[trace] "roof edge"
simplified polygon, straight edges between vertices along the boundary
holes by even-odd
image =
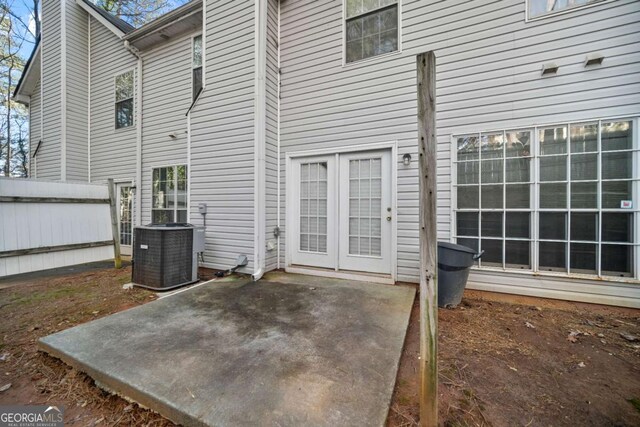
[[[77,4],[94,18],[114,33],[117,37],[122,38],[126,34],[130,32],[135,31],[135,27],[134,27],[125,21],[112,15],[108,12],[99,8],[89,0],[76,0],[76,4]]]
[[[24,83],[32,71],[33,67],[32,66],[36,57],[40,53],[41,43],[40,44],[41,39],[39,35],[36,39],[34,48],[31,54],[26,63],[22,73],[18,82],[13,92],[12,97],[15,100],[22,103],[28,103],[28,97],[31,95],[25,95],[21,93],[23,88]]]
[[[175,9],[140,27],[126,34],[123,39],[132,42],[156,31],[160,30],[168,25],[181,18],[195,12],[199,9],[202,9],[203,0],[193,0]]]

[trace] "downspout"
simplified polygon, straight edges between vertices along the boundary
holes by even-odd
[[[281,250],[281,180],[281,162],[280,129],[281,90],[281,59],[280,42],[281,38],[280,29],[280,1],[278,1],[277,42],[277,112],[277,127],[276,131],[277,145],[277,231],[277,269],[281,268],[280,262]]]
[[[137,58],[136,94],[136,140],[136,170],[135,213],[135,224],[141,225],[142,219],[142,207],[141,203],[142,183],[142,116],[143,94],[142,90],[143,62],[142,57],[139,52],[135,47],[131,46],[126,39],[123,46]]]
[[[60,140],[61,148],[61,159],[60,163],[61,171],[61,181],[66,181],[67,157],[67,114],[66,109],[67,105],[66,88],[66,76],[67,72],[66,67],[67,42],[66,23],[67,19],[66,14],[66,1],[60,1],[61,25],[61,47],[60,60],[61,58],[60,71],[61,87],[60,91],[61,99],[60,103],[61,107],[61,136]],[[40,59],[42,60],[44,56]]]
[[[266,153],[266,76],[267,0],[255,0],[255,32],[254,43],[255,47],[254,94],[254,177],[254,270],[252,277],[255,282],[262,277],[265,271],[266,209]]]
[[[87,13],[88,19],[88,60],[87,67],[88,65],[87,96],[88,103],[87,130],[87,160],[88,182],[91,182],[91,20],[91,16]]]

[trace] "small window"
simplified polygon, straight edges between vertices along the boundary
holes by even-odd
[[[603,0],[528,0],[528,17],[533,18],[554,13],[557,12],[597,2]]]
[[[153,169],[152,178],[152,223],[170,223],[174,222],[187,223],[187,166],[182,165]]]
[[[398,0],[346,0],[346,62],[348,63],[398,50]]]
[[[117,129],[128,127],[133,125],[134,105],[134,71],[130,71],[119,75],[115,79],[115,124]]]
[[[201,35],[194,37],[193,42],[192,65],[192,99],[195,100],[199,93],[202,89],[202,45],[202,36]]]

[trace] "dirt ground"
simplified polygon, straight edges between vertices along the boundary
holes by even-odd
[[[489,425],[501,426],[576,425],[640,425],[640,341],[629,341],[620,335],[640,337],[640,311],[532,298],[496,295],[469,291],[459,308],[439,311],[439,393],[439,418],[442,425],[462,426]],[[155,293],[139,289],[123,290],[122,285],[130,281],[130,269],[117,270],[103,268],[61,276],[33,278],[0,290],[0,390],[11,384],[7,390],[0,392],[0,404],[55,404],[65,406],[65,424],[84,426],[167,426],[173,425],[156,414],[100,390],[90,378],[37,351],[36,342],[39,337],[156,299]],[[418,410],[418,304],[414,308],[387,425],[396,427],[416,425]]]

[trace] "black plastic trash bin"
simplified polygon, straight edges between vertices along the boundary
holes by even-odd
[[[482,253],[476,253],[476,251],[465,246],[446,242],[438,242],[438,307],[455,307],[461,302],[462,296],[468,279],[470,268],[477,259],[481,257]]]

